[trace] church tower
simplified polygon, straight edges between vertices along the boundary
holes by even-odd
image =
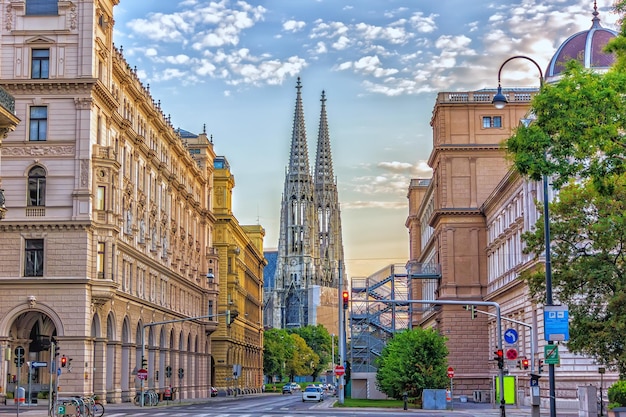
[[[266,296],[265,325],[278,328],[294,328],[310,325],[322,324],[331,332],[337,332],[337,321],[336,316],[338,301],[337,291],[343,255],[340,215],[336,182],[334,177],[326,110],[326,97],[323,91],[317,146],[315,173],[311,175],[301,92],[302,86],[298,77],[289,165],[287,169],[281,205],[280,229],[276,270],[274,279],[275,285]]]

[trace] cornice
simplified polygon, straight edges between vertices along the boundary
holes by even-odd
[[[456,217],[484,217],[483,212],[478,208],[454,208],[450,209],[435,209],[429,221],[429,226],[433,227],[438,222],[440,218],[445,216]]]
[[[62,79],[36,80],[30,79],[18,80],[14,79],[10,80],[1,80],[0,85],[12,94],[18,93],[22,94],[29,93],[35,94],[52,93],[84,93],[82,94],[90,93],[97,81],[95,78],[87,78],[85,79]]]

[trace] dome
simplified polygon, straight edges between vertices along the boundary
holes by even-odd
[[[605,71],[615,62],[615,54],[606,54],[603,50],[607,43],[613,38],[617,36],[617,32],[613,30],[604,28],[601,25],[598,16],[597,6],[594,1],[594,9],[591,29],[579,32],[571,36],[561,44],[552,58],[547,69],[545,78],[547,82],[556,81],[564,70],[566,62],[576,58],[586,68],[601,71]]]

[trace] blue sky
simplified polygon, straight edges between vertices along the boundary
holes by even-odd
[[[509,57],[520,54],[530,56],[544,69],[558,46],[570,35],[590,28],[594,1],[568,0],[469,1],[465,0],[300,0],[234,1],[226,0],[140,1],[122,0],[115,10],[114,42],[142,79],[175,126],[198,134],[205,127],[213,139],[217,154],[226,156],[235,175],[234,212],[241,224],[261,224],[266,230],[265,249],[277,247],[281,196],[289,153],[297,77],[301,76],[310,160],[314,160],[322,90],[326,91],[328,119],[335,172],[338,181],[347,272],[349,277],[366,276],[391,263],[405,263],[408,257],[408,233],[404,225],[408,214],[407,192],[410,179],[430,177],[427,160],[432,149],[432,130],[429,124],[437,92],[496,88],[498,67]],[[508,63],[501,80],[504,87],[538,86],[536,68],[523,59]],[[597,0],[602,26],[616,29],[617,16],[611,9],[612,0]]]

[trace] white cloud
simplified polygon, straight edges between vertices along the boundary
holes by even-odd
[[[306,26],[306,22],[303,21],[289,20],[283,23],[283,30],[294,33],[302,30]]]

